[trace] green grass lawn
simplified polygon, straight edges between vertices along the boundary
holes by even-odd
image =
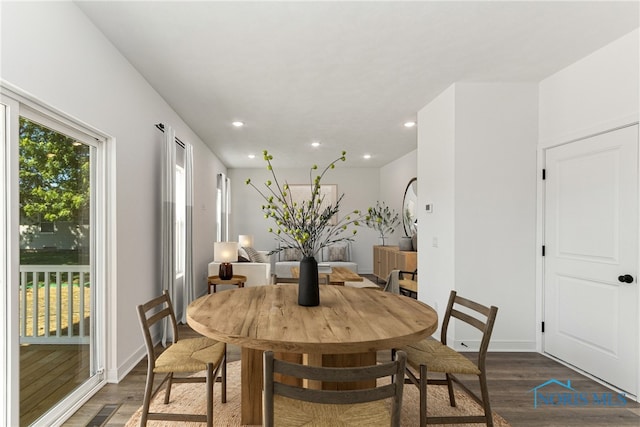
[[[20,255],[20,261],[21,265],[87,265],[88,261],[83,262],[87,257],[85,253],[74,250],[21,250]],[[72,283],[77,286],[81,275],[76,273],[72,275]],[[56,273],[52,271],[49,275],[49,283],[56,283]],[[37,274],[39,287],[44,287],[44,278],[42,274]],[[69,277],[63,274],[63,283],[60,284],[64,287],[68,286]],[[85,274],[85,279],[86,283],[83,283],[84,288],[90,286],[90,276]],[[31,280],[33,276],[29,275],[29,280],[25,284],[28,289],[33,285]]]
[[[75,250],[20,250],[20,265],[73,265],[88,264],[88,262],[82,262],[87,257],[85,253]]]

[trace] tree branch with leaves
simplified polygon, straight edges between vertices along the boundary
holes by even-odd
[[[340,195],[335,203],[325,203],[325,197],[321,192],[321,182],[327,172],[335,168],[336,163],[340,161],[346,161],[346,151],[342,152],[341,156],[330,163],[318,174],[318,165],[313,165],[309,170],[309,198],[299,202],[294,200],[287,182],[281,183],[274,172],[272,163],[273,157],[264,149],[263,156],[272,177],[259,188],[248,178],[245,183],[252,186],[267,203],[261,206],[265,219],[272,219],[276,225],[267,229],[281,245],[269,253],[273,254],[288,248],[298,248],[304,256],[314,256],[323,248],[341,241],[352,241],[357,232],[355,227],[359,226],[364,217],[359,210],[354,210],[331,225],[331,219],[339,214],[344,194]],[[346,234],[350,226],[354,226],[350,234]]]

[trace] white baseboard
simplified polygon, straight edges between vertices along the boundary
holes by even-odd
[[[489,351],[498,352],[537,352],[535,341],[509,341],[491,340],[489,347]],[[455,340],[452,347],[457,351],[478,351],[480,344],[480,340]]]
[[[146,348],[143,344],[116,369],[108,370],[106,378],[108,383],[119,383],[123,379],[124,379],[129,372],[134,369],[137,364],[146,356]],[[161,336],[159,333],[157,336],[153,337],[153,341],[156,345],[160,342]]]
[[[118,383],[125,378],[128,373],[146,356],[146,350],[144,346],[137,349],[131,356],[126,359],[124,363],[119,366],[115,369],[111,369],[107,371],[106,379],[108,383]]]

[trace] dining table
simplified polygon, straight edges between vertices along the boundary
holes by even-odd
[[[321,366],[358,366],[376,364],[377,351],[397,348],[420,340],[434,333],[437,328],[437,312],[425,303],[403,296],[372,289],[365,289],[337,286],[320,286],[320,304],[314,307],[300,306],[297,302],[298,284],[278,284],[234,289],[203,296],[193,301],[187,308],[187,320],[190,327],[204,336],[241,347],[241,424],[260,425],[262,421],[263,351],[270,349],[286,360],[300,360],[304,363]]]

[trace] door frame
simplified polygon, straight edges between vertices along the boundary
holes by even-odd
[[[92,213],[95,260],[94,272],[95,282],[99,284],[93,291],[94,326],[91,333],[95,340],[92,351],[96,374],[46,413],[46,422],[42,419],[36,420],[32,425],[59,426],[106,384],[107,348],[115,349],[115,328],[106,328],[106,318],[116,319],[107,315],[108,310],[115,311],[115,304],[110,303],[108,296],[115,297],[114,286],[116,274],[115,238],[115,139],[105,133],[49,105],[5,81],[0,81],[0,102],[8,106],[5,113],[7,128],[6,143],[0,156],[0,184],[4,193],[0,204],[6,217],[1,234],[5,243],[0,251],[4,254],[2,264],[4,275],[0,279],[6,283],[17,283],[19,275],[19,216],[17,208],[19,195],[18,180],[18,122],[21,110],[32,111],[62,125],[95,141],[96,151],[92,195],[95,199],[95,208]],[[3,285],[0,294],[0,301],[7,308],[4,318],[0,318],[0,334],[5,338],[0,345],[0,378],[5,399],[0,400],[0,423],[7,425],[19,425],[19,377],[18,288]]]
[[[620,391],[610,384],[603,381],[596,377],[545,352],[543,346],[544,337],[542,330],[542,323],[544,319],[545,263],[545,259],[542,254],[542,248],[545,243],[545,184],[542,171],[546,168],[546,150],[573,143],[631,126],[639,125],[640,121],[637,116],[630,120],[624,120],[614,126],[608,126],[604,125],[600,128],[592,128],[582,136],[573,135],[565,141],[557,140],[552,143],[543,146],[540,140],[537,152],[537,166],[536,171],[537,175],[537,200],[536,249],[536,313],[535,317],[536,339],[536,351],[568,367],[609,388]],[[640,369],[636,379],[637,387],[640,391]],[[640,392],[637,396],[628,395],[626,396],[640,402]],[[637,239],[640,246],[640,218],[638,218],[639,225]],[[639,289],[637,305],[640,313],[640,291]],[[639,148],[637,163],[640,170],[640,150]],[[640,267],[640,250],[636,264]],[[640,188],[640,173],[638,173],[638,188]],[[638,344],[640,348],[640,336],[637,336]],[[640,350],[638,356],[638,365],[640,365]],[[638,135],[639,145],[640,147],[640,135]],[[640,286],[640,282],[636,282],[636,286]]]

